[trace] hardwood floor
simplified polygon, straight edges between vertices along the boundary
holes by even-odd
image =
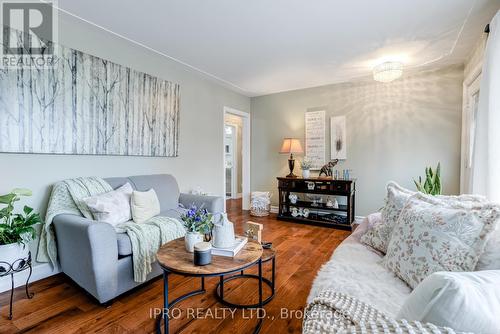
[[[30,290],[36,293],[33,299],[27,299],[22,287],[15,290],[14,317],[12,321],[7,320],[9,292],[0,294],[0,333],[150,333],[154,332],[154,320],[150,314],[162,307],[163,289],[162,280],[158,279],[115,299],[110,307],[101,306],[67,277],[59,274],[31,284]],[[350,232],[281,221],[276,220],[275,215],[261,218],[252,217],[246,212],[241,211],[241,200],[228,200],[227,207],[230,219],[235,223],[237,232],[242,233],[244,222],[250,220],[264,224],[263,240],[273,242],[273,246],[277,252],[276,263],[276,294],[273,300],[265,306],[266,316],[260,333],[301,333],[301,317],[312,282],[321,265],[327,261],[338,244],[348,236]],[[216,301],[213,291],[217,278],[206,279],[207,293],[186,300],[176,305],[175,319],[171,320],[171,333],[251,333],[257,321],[249,311],[233,310],[224,307]],[[225,285],[225,296],[230,301],[244,303],[257,302],[257,283],[252,280],[235,280]],[[171,299],[199,287],[199,279],[187,278],[171,274],[170,283]],[[267,262],[264,266],[264,274],[269,278],[271,267]]]

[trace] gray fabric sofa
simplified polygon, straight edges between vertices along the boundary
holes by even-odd
[[[124,233],[116,233],[113,227],[109,224],[96,222],[77,215],[62,214],[54,217],[54,224],[57,242],[59,262],[62,271],[80,286],[87,291],[101,303],[105,303],[140,284],[133,280],[132,248],[128,235]],[[215,196],[202,196],[180,193],[178,185],[174,177],[166,174],[124,177],[115,177],[104,179],[115,189],[129,182],[135,190],[144,191],[153,188],[157,194],[160,202],[161,215],[178,218],[182,211],[180,205],[187,207],[193,204],[198,206],[202,205],[211,212],[216,213],[223,211],[223,198]],[[161,270],[157,263],[153,263],[153,270],[148,276],[147,281],[161,274]]]

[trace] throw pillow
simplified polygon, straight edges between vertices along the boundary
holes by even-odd
[[[153,188],[145,192],[133,191],[132,196],[131,202],[132,214],[133,220],[138,223],[142,223],[152,218],[160,213],[160,204],[156,193]]]
[[[381,211],[381,220],[375,223],[373,227],[369,230],[361,237],[361,241],[375,249],[380,251],[385,254],[387,251],[387,247],[394,227],[405,204],[409,197],[416,193],[414,192],[399,186],[396,182],[390,181],[387,185],[387,194],[385,200],[385,204]]]
[[[114,225],[125,222],[131,219],[131,213],[130,200],[133,190],[132,186],[128,183],[112,191],[106,193],[88,197],[82,199],[85,204],[86,204],[95,220],[99,222],[105,222]]]
[[[456,273],[450,272],[440,272],[432,274],[420,283],[413,291],[403,305],[397,317],[412,321],[429,322],[439,326],[450,327],[458,331],[491,334],[500,333],[500,271],[490,271]]]
[[[392,234],[383,262],[386,267],[413,288],[424,279],[431,274],[438,271],[473,271],[484,248],[488,235],[494,228],[500,216],[500,208],[497,204],[483,203],[463,203],[456,201],[446,202],[432,196],[417,193],[409,198],[401,214]]]
[[[382,222],[381,214],[380,212],[377,212],[370,214],[363,218],[362,222],[359,225],[351,235],[355,237],[359,240],[370,230],[374,228],[374,227]]]
[[[362,242],[385,254],[387,252],[387,248],[391,235],[405,204],[411,196],[417,193],[408,189],[403,188],[393,181],[390,181],[387,185],[387,194],[385,200],[385,204],[381,211],[381,220],[374,225],[361,239]],[[433,197],[444,202],[469,202],[473,203],[482,202],[486,202],[486,198],[482,196],[470,195],[451,196],[439,195]]]
[[[497,223],[495,230],[491,234],[489,238],[486,243],[484,250],[480,257],[477,265],[475,270],[500,270],[500,223]]]

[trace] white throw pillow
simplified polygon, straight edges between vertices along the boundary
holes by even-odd
[[[387,185],[387,193],[384,206],[381,211],[381,220],[376,223],[366,234],[361,237],[362,242],[384,253],[385,255],[394,228],[403,209],[408,199],[418,193],[402,187],[393,181],[390,181]],[[451,196],[445,195],[432,196],[434,199],[438,199],[446,203],[452,202],[469,203],[481,203],[486,202],[486,198],[482,196],[470,195]]]
[[[480,257],[477,265],[475,270],[500,270],[500,223],[497,223],[496,228],[490,235],[483,252]]]
[[[99,222],[105,222],[114,225],[125,222],[131,219],[131,213],[130,200],[133,190],[132,186],[128,183],[112,191],[94,196],[83,198],[82,200],[87,206],[91,212],[95,220]]]
[[[456,201],[446,202],[432,196],[418,193],[409,198],[399,218],[391,237],[383,264],[414,289],[423,279],[435,272],[442,271],[473,271],[484,249],[488,235],[494,228],[500,216],[500,206],[488,203],[463,203]]]
[[[397,317],[412,321],[429,322],[439,326],[450,327],[457,331],[491,334],[500,333],[500,270],[454,273],[450,272],[438,272],[431,275],[421,282],[413,291],[403,305]]]
[[[159,214],[160,214],[160,204],[156,193],[153,188],[145,192],[133,191],[132,196],[131,202],[132,214],[133,220],[138,223],[142,223],[146,221]]]

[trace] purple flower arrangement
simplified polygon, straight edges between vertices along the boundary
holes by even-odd
[[[206,209],[202,207],[198,208],[194,205],[191,206],[185,213],[181,215],[181,219],[187,232],[196,232],[204,234],[210,233],[213,227],[213,223],[212,221],[213,215]]]

